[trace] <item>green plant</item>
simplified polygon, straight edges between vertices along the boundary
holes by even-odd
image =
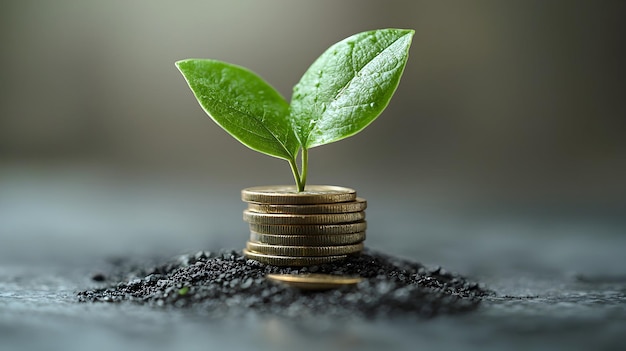
[[[331,46],[311,65],[294,88],[291,105],[271,86],[260,77],[246,68],[215,60],[203,59],[189,59],[178,61],[176,65],[183,75],[201,106],[214,121],[235,138],[248,147],[265,154],[287,160],[291,167],[298,191],[303,191],[306,184],[308,159],[308,149],[337,141],[358,133],[379,116],[388,104],[398,85],[408,58],[408,52],[414,31],[401,29],[380,29],[353,35]],[[296,161],[300,152],[301,165],[299,170]]]

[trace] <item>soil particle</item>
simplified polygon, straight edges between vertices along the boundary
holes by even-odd
[[[91,279],[97,282],[102,282],[106,281],[106,276],[104,274],[100,273],[95,273],[92,277]]]
[[[105,281],[107,287],[77,292],[78,299],[82,302],[131,302],[156,306],[167,306],[205,311],[214,316],[244,314],[251,310],[259,313],[298,318],[323,315],[335,318],[373,318],[401,316],[432,317],[441,314],[461,313],[474,310],[489,291],[459,275],[448,272],[441,268],[429,269],[418,263],[392,257],[366,249],[362,255],[340,262],[308,267],[279,267],[267,265],[247,259],[238,251],[202,252],[183,255],[167,263],[140,265],[117,259],[110,273],[92,276],[93,281]],[[363,281],[355,286],[320,292],[303,291],[267,281],[264,277],[270,273],[296,274],[311,273],[321,273],[363,277]]]

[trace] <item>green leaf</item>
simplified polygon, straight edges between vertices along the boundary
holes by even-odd
[[[288,160],[294,160],[299,148],[299,144],[289,119],[289,105],[277,91],[256,74],[242,67],[215,60],[201,59],[189,59],[176,62],[176,65],[183,75],[204,111],[223,129],[249,148],[276,157]]]
[[[414,32],[413,30],[391,29],[384,29],[360,33],[347,38],[333,45],[312,64],[295,87],[291,105],[291,118],[298,138],[303,148],[307,149],[340,140],[358,133],[379,116],[388,104],[399,82],[408,58],[408,52]]]

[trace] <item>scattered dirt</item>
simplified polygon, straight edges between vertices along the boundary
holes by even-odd
[[[429,269],[418,263],[392,257],[366,249],[362,255],[341,262],[308,267],[279,267],[266,265],[247,259],[238,251],[202,252],[180,256],[169,262],[158,264],[134,264],[127,260],[116,260],[108,273],[95,273],[91,280],[107,287],[77,292],[78,299],[82,302],[129,302],[175,308],[191,308],[214,315],[244,314],[252,310],[258,313],[298,318],[308,316],[328,316],[334,318],[375,318],[400,316],[411,317],[427,317],[471,311],[479,305],[482,297],[489,295],[489,291],[459,275],[448,272],[440,268]],[[339,275],[359,276],[365,279],[355,286],[320,292],[303,291],[268,281],[263,277],[269,273],[323,273]]]

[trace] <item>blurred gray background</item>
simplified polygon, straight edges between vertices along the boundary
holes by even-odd
[[[214,58],[245,66],[260,74],[289,99],[292,87],[315,58],[333,43],[360,31],[389,27],[416,29],[405,74],[389,107],[368,129],[350,139],[311,150],[309,183],[352,186],[371,203],[367,214],[373,229],[381,232],[396,224],[396,237],[438,236],[414,222],[420,213],[438,212],[446,224],[469,212],[563,214],[604,219],[623,215],[626,194],[625,27],[626,1],[219,1],[3,1],[0,6],[0,236],[7,255],[24,249],[71,243],[117,253],[120,243],[149,251],[167,238],[169,247],[244,245],[246,228],[240,217],[239,189],[250,186],[293,182],[287,162],[253,152],[230,137],[203,113],[173,62],[185,58]],[[394,248],[381,234],[372,234],[373,243]],[[456,229],[467,230],[466,221]]]

